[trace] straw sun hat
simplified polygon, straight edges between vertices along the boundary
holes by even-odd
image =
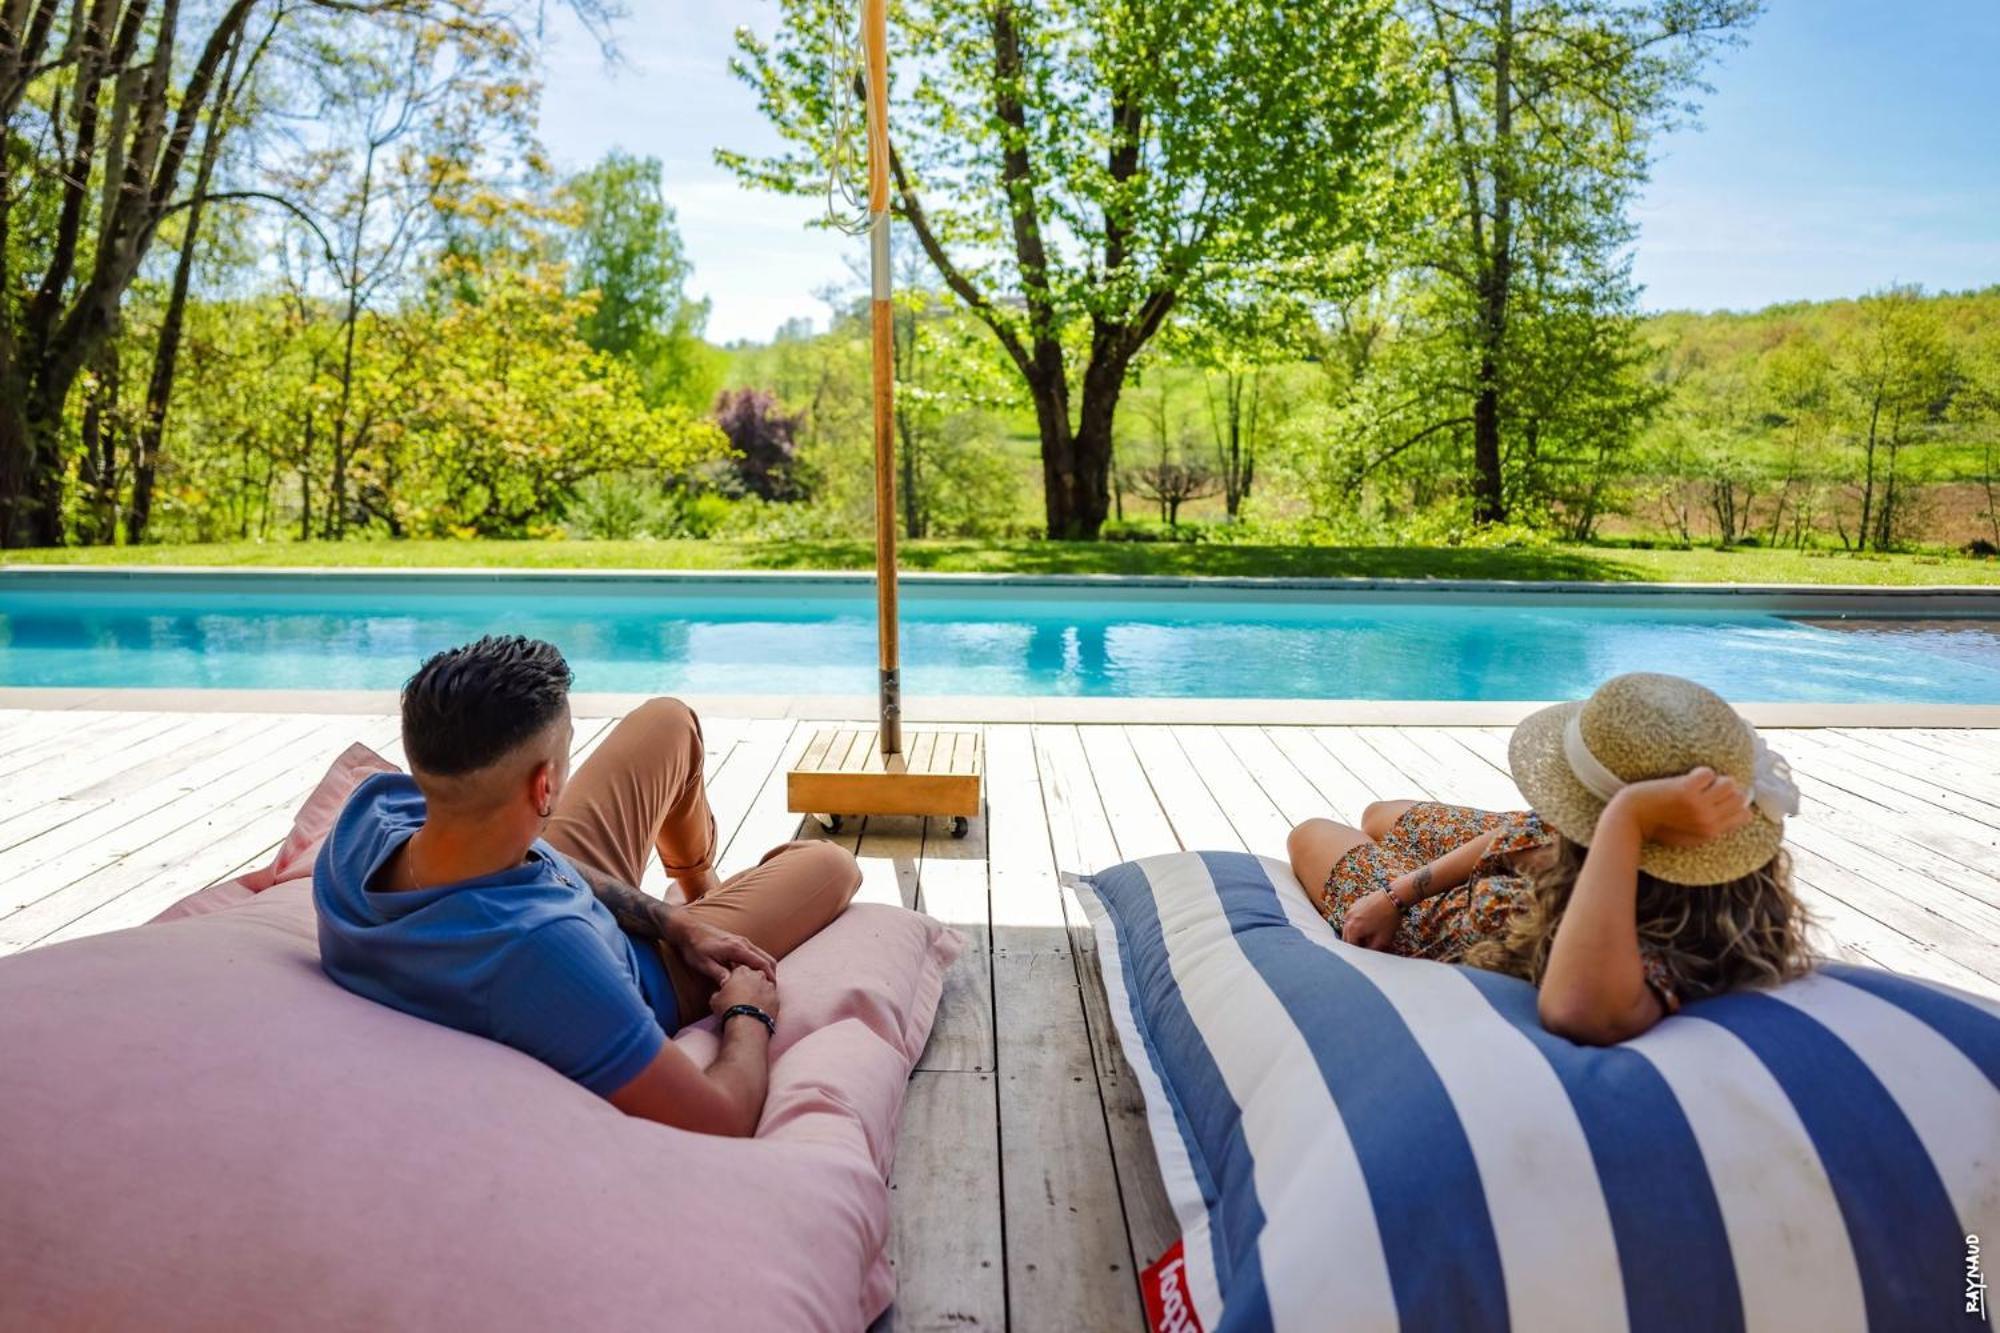
[[[1621,787],[1644,780],[1681,775],[1704,764],[1751,790],[1757,809],[1748,824],[1717,839],[1684,848],[1648,842],[1641,849],[1640,868],[1661,880],[1680,885],[1717,885],[1748,875],[1765,865],[1781,846],[1784,816],[1798,813],[1798,794],[1787,763],[1716,693],[1692,681],[1660,673],[1632,673],[1607,680],[1585,701],[1555,705],[1531,715],[1516,727],[1510,745],[1510,768],[1518,785],[1542,820],[1577,844],[1588,846],[1607,802]]]

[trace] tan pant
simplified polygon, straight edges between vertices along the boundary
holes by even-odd
[[[566,856],[635,887],[642,881],[648,853],[656,851],[668,873],[679,877],[711,869],[717,852],[715,823],[703,788],[703,742],[696,714],[679,700],[656,697],[620,720],[565,786],[543,837]],[[766,853],[756,866],[733,875],[719,887],[678,910],[745,938],[780,959],[839,916],[860,885],[860,872],[852,853],[832,842],[807,840],[784,843]],[[673,949],[661,949],[684,1024],[707,1015],[713,984],[687,968]]]

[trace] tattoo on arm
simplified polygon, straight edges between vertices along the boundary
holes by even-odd
[[[659,941],[662,937],[667,908],[665,903],[599,872],[579,866],[579,871],[597,899],[610,911],[621,929],[634,938],[649,941]]]
[[[1428,895],[1433,879],[1433,867],[1427,864],[1416,871],[1413,877],[1412,884],[1416,898],[1420,900]]]

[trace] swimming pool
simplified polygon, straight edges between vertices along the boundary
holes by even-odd
[[[1686,605],[1688,599],[1651,595],[1612,598],[1499,592],[1403,597],[1313,587],[908,579],[903,588],[904,688],[911,695],[1497,700],[1580,696],[1608,675],[1642,668],[1693,676],[1736,700],[2000,704],[2000,639],[1974,622],[1927,622],[1919,633],[1888,619],[1832,630],[1764,610]],[[328,689],[395,689],[428,652],[490,632],[519,632],[555,641],[574,664],[579,691],[872,696],[876,682],[872,584],[846,578],[668,578],[43,574],[0,578],[0,686]]]

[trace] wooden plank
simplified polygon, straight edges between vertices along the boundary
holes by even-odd
[[[1510,776],[1498,771],[1482,757],[1471,752],[1451,738],[1426,727],[1384,729],[1396,756],[1409,755],[1414,763],[1420,754],[1426,775],[1436,775],[1435,785],[1449,792],[1452,802],[1492,811],[1512,811],[1526,809],[1525,802]]]
[[[0,894],[0,916],[70,882],[90,867],[108,858],[102,853],[157,830],[156,811],[186,812],[191,801],[213,806],[229,798],[228,794],[252,784],[271,762],[269,747],[283,747],[312,726],[316,719],[279,718],[277,728],[263,731],[263,753],[247,755],[231,751],[211,752],[134,793],[103,803],[87,814],[0,853]],[[217,730],[228,730],[231,718],[217,718]]]
[[[815,730],[808,745],[799,762],[802,767],[811,768],[819,768],[824,766],[828,752],[841,733],[835,728],[821,728]]]
[[[994,833],[990,851],[996,1038],[1010,1321],[1018,1329],[1108,1329],[1141,1327],[1142,1312],[1104,1110],[1096,1088],[1093,1054],[1068,934],[1029,728],[1012,724],[987,730],[990,816]]]
[[[1179,850],[1182,846],[1169,819],[1165,815],[1123,726],[1085,725],[1075,729],[1092,775],[1093,782],[1116,844],[1117,860],[1127,860]]]
[[[751,732],[737,747],[709,793],[722,849],[716,870],[724,879],[756,863],[770,848],[803,836],[818,836],[802,827],[807,821],[787,808],[785,789],[786,772],[810,741],[810,729],[789,720],[761,720],[750,723]]]
[[[1245,843],[1206,787],[1171,732],[1164,727],[1125,727],[1126,734],[1181,845],[1189,849],[1245,850]]]
[[[1906,896],[1955,901],[1935,910],[2000,939],[2000,906],[2000,882],[1986,867],[2000,867],[2000,846],[1987,856],[1976,852],[1962,860],[1938,849],[1938,844],[1954,848],[1964,839],[1933,833],[1926,821],[1872,810],[1848,794],[1810,779],[1801,779],[1802,817],[1791,822],[1791,838],[1818,838],[1827,854],[1856,870],[1865,868],[1886,888]]]
[[[1840,886],[1851,878],[1844,868],[1808,852],[1798,852],[1795,879],[1801,900],[1818,923],[1822,938],[1831,937],[1840,956],[1858,956],[1868,963],[1916,977],[1937,981],[1992,998],[2000,998],[2000,985],[1850,906],[1831,886]]]
[[[923,820],[887,816],[847,820],[842,828],[855,830],[855,852],[862,874],[862,882],[855,900],[916,909],[919,903],[919,881],[926,827]]]
[[[963,1330],[1007,1330],[1006,1255],[1002,1218],[996,1078],[992,1073],[922,1070],[913,1075],[906,1094],[896,1158],[890,1181],[892,1216],[888,1255],[898,1281],[896,1304],[872,1327],[879,1333],[958,1333]]]
[[[1099,1094],[1111,1143],[1131,1255],[1142,1268],[1167,1249],[1180,1233],[1162,1181],[1146,1115],[1143,1089],[1120,1045],[1101,971],[1103,964],[1095,936],[1074,890],[1064,885],[1064,904],[1092,1049]],[[1052,846],[1059,864],[1066,861],[1097,870],[1126,858],[1077,727],[1037,726],[1033,732]],[[1136,769],[1129,745],[1116,747]],[[1155,807],[1152,817],[1164,826],[1165,816]],[[1171,844],[1153,850],[1172,851]]]
[[[0,767],[0,800],[14,800],[37,791],[50,779],[50,772],[72,773],[88,771],[90,767],[156,735],[185,724],[184,715],[131,712],[111,715],[101,722],[48,736],[8,757]]]
[[[254,747],[258,738],[283,722],[281,714],[244,715],[201,715],[191,719],[199,728],[175,727],[101,764],[63,774],[52,783],[45,799],[0,822],[0,857],[31,858],[39,853],[45,859],[62,848],[98,835],[106,821],[132,811],[135,802],[144,803],[148,787],[170,782],[195,762],[238,747]],[[17,870],[33,861],[18,862]]]
[[[1284,858],[1292,825],[1213,726],[1176,726],[1171,729],[1177,742],[1244,845],[1257,854]]]
[[[1860,756],[1804,729],[1788,735],[1787,744],[1795,769],[1812,771],[1821,780],[1877,802],[1886,809],[1915,815],[1931,809],[2000,831],[2000,806],[1934,781],[1899,773],[1871,756]]]
[[[264,757],[233,772],[225,779],[200,785],[125,826],[63,865],[68,876],[62,888],[0,921],[0,949],[15,949],[140,922],[216,877],[213,867],[232,865],[257,848],[283,838],[302,801],[336,755],[355,737],[355,717],[320,717],[287,721],[304,724]]]
[[[980,785],[977,775],[964,775],[903,772],[813,774],[794,771],[787,776],[787,806],[797,812],[915,816],[972,816],[979,811]]]
[[[1449,800],[1448,794],[1431,790],[1421,777],[1408,773],[1384,755],[1382,746],[1385,738],[1376,734],[1390,729],[1370,727],[1329,728],[1314,728],[1315,736],[1373,792],[1376,800],[1390,801],[1408,799]],[[1394,740],[1391,733],[1385,739]]]
[[[110,710],[25,710],[0,708],[0,765],[17,752],[55,736],[76,733],[80,728],[98,723],[113,715]]]
[[[1265,729],[1255,726],[1221,726],[1216,728],[1217,733],[1281,814],[1288,826],[1295,826],[1306,819],[1327,816],[1326,800],[1290,759],[1273,742]]]
[[[1858,762],[1948,788],[2000,810],[2000,776],[1996,775],[1995,766],[1977,758],[1969,762],[1963,746],[1957,753],[1941,753],[1910,740],[1907,733],[1899,730],[1842,728],[1818,730],[1813,738],[1824,746],[1852,756]]]
[[[787,719],[760,719],[749,722],[744,738],[738,742],[706,791],[716,823],[718,848],[717,873],[724,878],[755,863],[770,846],[791,837],[738,836],[747,818],[768,790],[781,808],[784,760],[810,739],[794,721]],[[795,831],[800,820],[793,814],[782,827]],[[766,834],[772,829],[768,804],[762,826]]]
[[[950,836],[948,820],[926,820],[922,827],[917,889],[918,908],[965,935],[968,945],[947,975],[936,1022],[918,1069],[992,1072],[996,1067],[993,1009],[990,906],[987,886],[988,822],[983,814],[968,821],[968,832],[962,839]]]
[[[1357,778],[1310,729],[1301,727],[1267,727],[1263,730],[1273,744],[1322,795],[1329,808],[1321,813],[1358,828],[1364,808],[1376,799],[1375,793]]]

